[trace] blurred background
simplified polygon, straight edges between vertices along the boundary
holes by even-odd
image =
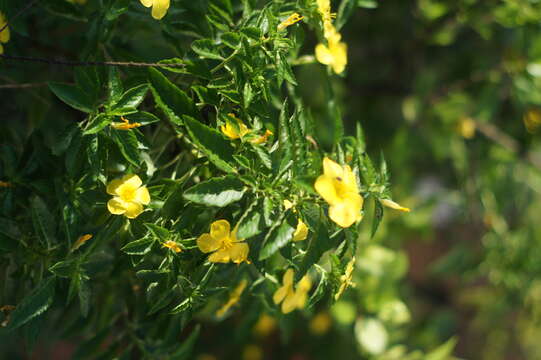
[[[364,222],[352,287],[333,307],[316,309],[310,318],[298,313],[278,322],[259,308],[242,308],[222,323],[207,318],[196,346],[197,360],[228,359],[382,359],[447,359],[451,351],[456,358],[491,360],[541,359],[541,230],[537,222],[541,213],[541,153],[539,133],[541,126],[541,0],[357,0],[357,8],[341,31],[348,46],[348,65],[344,77],[334,77],[332,87],[339,96],[347,134],[354,135],[357,122],[364,128],[368,153],[376,160],[382,152],[390,169],[394,199],[413,210],[408,214],[387,211],[377,235],[370,239],[370,217]],[[153,23],[137,0],[130,5],[129,25],[118,21],[112,38],[93,39],[96,23],[80,22],[76,15],[56,6],[57,0],[31,8],[11,26],[12,38],[4,47],[5,53],[50,58],[76,59],[108,42],[103,51],[113,59],[151,61],[178,55],[167,37],[177,31],[172,23]],[[64,123],[84,115],[63,106],[46,88],[46,81],[72,81],[71,72],[62,67],[41,64],[1,61],[0,80],[3,85],[31,84],[23,88],[1,88],[2,138],[21,142],[37,127],[51,134],[62,130]],[[319,123],[319,138],[324,146],[329,146],[333,133],[322,84],[326,69],[318,63],[294,67],[303,99]],[[70,359],[77,341],[41,341],[33,358]],[[312,55],[316,40],[312,32],[298,25],[293,31],[307,39],[299,54]],[[91,13],[96,6],[91,0],[81,12]],[[340,8],[339,2],[332,2],[333,10]],[[0,7],[7,6],[8,0],[0,0]],[[56,16],[41,16],[43,10]],[[163,36],[154,38],[150,34],[160,32]]]

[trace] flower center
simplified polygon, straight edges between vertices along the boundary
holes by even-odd
[[[118,190],[117,192],[120,198],[126,202],[130,202],[134,200],[135,198],[136,189],[130,186],[121,186]]]
[[[233,245],[232,239],[229,236],[224,239],[222,244],[222,248],[226,249],[230,249]]]

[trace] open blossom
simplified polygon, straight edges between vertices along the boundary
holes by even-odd
[[[311,281],[308,275],[306,275],[300,280],[295,289],[293,285],[294,270],[290,268],[284,274],[281,287],[273,294],[273,300],[276,305],[282,302],[281,311],[286,314],[296,309],[301,309],[305,306],[310,288],[311,288]]]
[[[221,308],[217,310],[216,315],[220,317],[224,315],[231,307],[238,303],[240,299],[242,294],[248,283],[247,280],[243,279],[235,288],[229,295],[229,299],[228,300]]]
[[[119,179],[112,180],[107,186],[107,193],[114,196],[107,204],[107,208],[112,214],[119,215],[123,215],[131,219],[135,218],[143,212],[143,205],[147,205],[150,201],[150,196],[148,190],[145,186],[141,186],[142,182],[138,175],[129,174]]]
[[[236,120],[236,124],[234,124],[228,119],[226,120],[226,124],[221,126],[220,128],[223,134],[233,140],[241,138],[251,132],[251,130],[239,119],[232,114],[228,115]]]
[[[219,263],[224,263],[233,262],[238,264],[244,262],[248,262],[247,258],[249,251],[249,246],[241,239],[237,239],[236,232],[236,228],[232,231],[230,231],[230,223],[226,220],[217,220],[210,225],[210,233],[203,233],[197,240],[197,245],[203,253],[212,253],[208,259],[210,262]]]
[[[304,222],[300,219],[298,219],[298,223],[295,231],[293,235],[293,241],[301,241],[306,239],[308,234],[308,228]]]
[[[314,186],[319,195],[330,205],[329,210],[329,218],[343,228],[347,228],[357,221],[362,219],[361,211],[364,199],[360,194],[354,174],[348,165],[341,166],[328,158],[324,158],[323,163],[323,167],[324,173],[316,179]]]
[[[347,288],[348,287],[354,287],[355,285],[352,281],[354,266],[355,268],[355,258],[354,256],[346,266],[345,274],[340,277],[340,286],[336,294],[335,295],[335,300],[338,300],[343,293]]]
[[[411,211],[409,208],[401,206],[401,205],[389,199],[381,199],[379,200],[381,204],[392,209],[393,209],[405,212],[409,212]]]
[[[140,0],[141,3],[146,7],[152,7],[152,11],[151,13],[153,18],[157,20],[159,20],[163,18],[166,14],[169,8],[170,4],[170,0]]]
[[[334,31],[327,39],[327,45],[320,43],[316,46],[315,51],[316,58],[320,63],[331,66],[331,67],[336,74],[340,74],[344,71],[347,64],[347,44],[341,41],[341,36],[338,32]]]
[[[0,14],[0,29],[4,28],[0,34],[0,54],[3,54],[3,48],[2,43],[7,43],[10,39],[10,30],[8,26],[6,26],[7,22],[5,17],[3,13],[1,11]]]

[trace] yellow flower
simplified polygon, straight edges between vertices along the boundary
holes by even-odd
[[[210,227],[210,233],[203,233],[197,240],[197,245],[203,253],[207,253],[212,252],[208,259],[210,262],[219,263],[224,263],[233,262],[238,264],[245,261],[248,262],[247,258],[249,251],[249,245],[236,238],[236,228],[230,233],[230,223],[226,220],[219,220],[212,223]]]
[[[315,335],[322,335],[326,333],[329,329],[330,328],[332,323],[332,319],[331,318],[327,312],[320,312],[311,319],[309,326],[310,332]]]
[[[410,208],[404,207],[393,201],[389,199],[381,199],[379,200],[381,204],[392,209],[393,209],[405,212],[409,212],[412,210],[408,209]]]
[[[168,248],[176,253],[178,253],[182,251],[182,248],[175,242],[171,240],[169,240],[162,244],[164,245],[161,246]]]
[[[462,117],[459,121],[457,125],[457,130],[461,136],[465,138],[466,139],[470,139],[474,137],[476,129],[476,125],[474,120],[472,118],[468,117]]]
[[[8,26],[5,25],[7,24],[6,18],[2,12],[0,12],[0,29],[6,26],[3,30],[0,34],[0,54],[3,54],[3,47],[1,43],[7,43],[10,39],[10,30]]]
[[[263,135],[259,136],[256,138],[251,140],[250,142],[253,144],[261,144],[267,141],[269,137],[273,135],[273,133],[269,130],[267,129]]]
[[[293,241],[301,241],[306,239],[308,234],[308,228],[304,222],[300,219],[299,218],[298,223],[296,229],[293,235]]]
[[[541,111],[538,109],[530,109],[525,113],[523,117],[523,121],[527,131],[530,133],[535,133],[541,125]]]
[[[145,186],[141,186],[142,182],[138,175],[129,174],[119,179],[112,180],[107,186],[107,193],[116,197],[108,201],[107,205],[108,209],[112,214],[119,215],[124,215],[130,219],[135,218],[143,212],[143,205],[147,205],[150,201],[150,196],[148,190]]]
[[[232,306],[239,302],[241,296],[248,283],[244,278],[230,294],[229,296],[229,300],[215,313],[219,317],[223,316]]]
[[[136,128],[142,126],[142,124],[137,122],[133,123],[130,123],[129,120],[124,117],[121,117],[122,122],[112,122],[110,126],[117,130],[128,130],[134,128]]]
[[[359,193],[355,177],[351,169],[348,165],[342,166],[333,161],[328,158],[324,158],[323,163],[324,173],[316,179],[314,186],[316,190],[330,206],[329,209],[329,218],[340,226],[346,228],[352,225],[353,223],[362,219],[361,211],[363,204],[363,198]]]
[[[233,140],[238,139],[242,137],[251,132],[251,130],[239,119],[232,114],[227,114],[236,120],[237,124],[233,124],[229,119],[226,120],[226,124],[221,126],[220,128],[223,134]]]
[[[290,201],[286,199],[284,200],[283,201],[283,206],[284,206],[286,210],[291,209],[293,207],[293,203]]]
[[[286,28],[287,27],[292,25],[302,20],[304,17],[300,15],[297,13],[292,13],[287,19],[283,21],[278,25],[277,30],[280,31]]]
[[[322,18],[324,22],[330,22],[333,16],[331,12],[330,0],[317,0],[318,10],[322,16]]]
[[[74,251],[80,247],[94,236],[91,234],[86,234],[81,236],[77,239],[77,240],[73,245],[70,251]]]
[[[286,314],[296,309],[301,309],[305,306],[307,299],[307,294],[311,287],[311,281],[308,275],[304,276],[297,285],[296,291],[293,286],[294,270],[290,268],[284,274],[282,282],[283,285],[274,293],[273,300],[276,305],[282,302],[281,308],[282,312]]]
[[[340,286],[336,294],[335,295],[335,300],[338,300],[346,289],[350,286],[355,288],[355,284],[352,281],[353,274],[355,263],[355,257],[353,257],[348,263],[346,267],[345,274],[340,277]]]
[[[341,41],[341,36],[338,32],[334,31],[334,33],[329,30],[330,34],[326,34],[327,40],[327,45],[320,43],[316,46],[315,51],[316,59],[321,63],[326,65],[330,65],[335,73],[338,74],[342,73],[344,71],[347,64],[347,44]],[[327,33],[327,29],[325,32]]]
[[[276,320],[272,317],[266,314],[262,314],[258,320],[254,327],[254,331],[258,336],[265,337],[271,333],[276,327]]]
[[[170,0],[140,0],[141,3],[146,7],[152,7],[152,17],[157,20],[161,19],[165,16],[170,5]]]

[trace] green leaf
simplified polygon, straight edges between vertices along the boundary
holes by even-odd
[[[112,129],[111,133],[114,141],[118,146],[120,151],[126,160],[138,168],[140,165],[140,157],[138,149],[138,141],[136,136],[133,131],[120,130]]]
[[[233,173],[235,170],[230,164],[234,163],[233,155],[234,151],[229,141],[226,140],[218,131],[203,124],[189,116],[184,116],[183,118],[186,127],[191,138],[194,142],[206,155],[212,163],[225,172]]]
[[[201,39],[193,42],[191,46],[194,51],[195,52],[202,57],[207,58],[219,60],[223,60],[224,59],[220,54],[218,50],[218,46],[212,40],[208,39]]]
[[[238,49],[241,44],[241,36],[237,33],[231,32],[227,32],[223,34],[222,33],[221,39],[224,44],[233,49]]]
[[[90,100],[93,104],[97,100],[100,94],[101,86],[99,77],[95,67],[91,66],[87,67],[82,67],[76,68],[74,72],[76,84],[79,89],[84,89],[85,94],[88,94]]]
[[[297,85],[297,83],[289,62],[285,56],[282,52],[277,52],[276,58],[277,70],[277,75],[280,83],[282,78],[284,79],[293,85]]]
[[[232,203],[240,200],[243,196],[245,191],[243,183],[235,177],[231,176],[227,176],[220,178],[214,178],[204,182],[202,182],[190,188],[184,192],[184,197],[193,202],[204,205],[211,206],[224,207]]]
[[[376,0],[357,0],[357,6],[359,7],[366,8],[370,9],[377,8],[378,5]]]
[[[56,276],[69,278],[77,270],[77,266],[78,264],[76,259],[69,259],[71,260],[61,261],[56,263],[48,269],[52,272],[52,273],[56,275]]]
[[[34,230],[36,234],[39,238],[45,245],[49,247],[55,240],[55,222],[53,217],[47,207],[44,201],[38,196],[34,196],[31,200],[30,204],[31,206],[32,221],[34,226]]]
[[[320,214],[318,222],[319,226],[315,232],[315,236],[312,236],[309,241],[308,248],[305,255],[302,260],[299,266],[299,271],[294,275],[297,281],[303,277],[313,264],[317,263],[323,254],[327,251],[334,247],[336,243],[331,240],[328,234],[328,230],[322,221]]]
[[[383,217],[383,207],[382,205],[377,198],[374,197],[374,213],[372,223],[371,232],[371,236],[372,238],[375,234]]]
[[[129,118],[130,122],[134,123],[136,122],[141,124],[142,125],[147,125],[153,123],[161,121],[158,117],[150,113],[142,111],[141,111],[131,114],[130,114]]]
[[[168,117],[170,121],[178,125],[182,124],[181,116],[184,115],[197,116],[197,111],[192,99],[188,97],[186,93],[180,89],[166,78],[162,73],[155,69],[149,67],[149,76],[152,92],[157,105]]]
[[[448,360],[452,354],[453,351],[457,343],[457,339],[454,337],[430,352],[425,355],[424,360]]]
[[[40,284],[17,305],[11,316],[11,320],[8,325],[8,329],[11,330],[15,329],[25,324],[36,317],[47,311],[53,300],[55,289],[56,277],[49,277],[41,282]]]
[[[271,256],[275,253],[280,249],[289,243],[293,237],[294,231],[295,233],[296,226],[291,225],[293,222],[293,218],[291,215],[287,215],[282,218],[281,223],[277,226],[273,227],[265,238],[264,243],[259,255],[259,260],[264,260]],[[290,213],[288,211],[286,214]]]
[[[320,273],[321,275],[320,280],[316,289],[310,298],[308,302],[308,306],[307,307],[308,309],[312,308],[322,299],[326,292],[328,286],[328,280],[327,273],[323,270],[321,270]]]
[[[194,347],[200,332],[200,325],[198,324],[185,341],[178,348],[172,355],[171,358],[173,360],[185,360],[193,358],[192,355]]]
[[[335,26],[337,30],[340,30],[346,22],[356,8],[358,0],[342,0],[339,7],[336,19],[334,23],[334,27]]]
[[[90,113],[93,111],[93,105],[91,101],[85,93],[78,87],[74,85],[65,84],[61,83],[49,82],[48,85],[51,91],[62,101],[68,105],[74,108],[83,112]]]
[[[109,101],[112,103],[116,102],[122,95],[123,91],[123,87],[120,78],[117,67],[109,67],[108,80]]]
[[[123,94],[118,100],[111,105],[108,111],[108,114],[115,115],[124,115],[133,113],[137,111],[136,109],[139,105],[144,99],[148,90],[148,84],[142,84],[130,89]]]
[[[130,242],[122,247],[120,250],[129,255],[144,255],[150,251],[154,243],[154,239],[145,237],[141,239]]]
[[[170,237],[170,233],[167,229],[152,223],[144,223],[144,226],[148,228],[154,236],[161,240],[162,241],[167,241]]]
[[[246,239],[254,236],[260,233],[263,229],[264,224],[263,222],[262,205],[261,201],[256,200],[250,205],[241,218],[238,223],[237,236],[240,239]]]
[[[89,135],[98,133],[100,131],[106,127],[113,121],[113,117],[107,115],[102,113],[93,118],[89,123],[89,124],[86,129],[83,133],[83,135]]]

